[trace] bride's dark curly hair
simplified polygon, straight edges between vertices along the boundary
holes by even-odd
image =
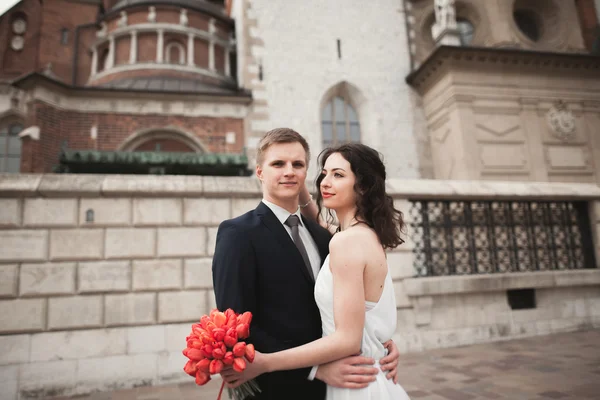
[[[394,208],[393,198],[387,194],[385,189],[386,171],[380,155],[377,151],[365,145],[358,143],[347,143],[335,147],[327,148],[319,155],[318,162],[321,170],[323,169],[326,161],[332,154],[339,153],[348,161],[356,178],[354,188],[356,196],[356,210],[355,218],[364,222],[372,228],[376,233],[382,246],[386,249],[394,248],[405,242],[401,237],[405,232],[405,225],[402,212]],[[325,176],[320,173],[316,180],[317,192],[317,206],[321,215],[323,200],[320,189],[321,182]],[[333,221],[332,211],[328,209],[328,223]]]

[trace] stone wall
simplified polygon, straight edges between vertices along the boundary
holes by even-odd
[[[252,178],[186,177],[182,176],[16,175],[0,175],[0,388],[0,398],[9,400],[69,395],[141,385],[151,385],[191,380],[181,371],[185,361],[181,353],[191,323],[215,306],[212,288],[211,263],[218,223],[255,207],[261,198],[259,182]],[[387,256],[395,284],[399,320],[395,339],[403,352],[594,327],[600,327],[600,270],[429,278],[415,278],[411,240]],[[564,184],[389,180],[389,189],[407,218],[410,199],[438,198],[451,199],[573,199],[590,201],[597,257],[600,261],[600,188],[594,185]],[[507,306],[505,290],[516,287],[537,287],[538,309],[514,311]]]

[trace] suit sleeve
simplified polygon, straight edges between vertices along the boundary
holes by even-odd
[[[249,235],[227,221],[220,225],[217,233],[216,246],[212,265],[213,281],[217,307],[220,310],[232,309],[237,313],[249,311],[255,316],[257,315],[257,286],[256,279],[258,266],[253,246]],[[289,346],[272,337],[261,328],[260,322],[253,318],[250,329],[250,337],[248,341],[254,344],[258,351],[269,353],[289,348]]]

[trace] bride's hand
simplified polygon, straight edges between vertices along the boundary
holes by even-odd
[[[235,388],[246,382],[251,380],[260,375],[268,371],[266,363],[266,356],[258,351],[255,351],[255,357],[253,363],[246,362],[246,369],[241,373],[236,371],[230,366],[225,366],[220,374],[229,388]]]

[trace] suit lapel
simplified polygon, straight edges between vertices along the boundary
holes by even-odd
[[[269,208],[262,201],[255,210],[261,221],[270,231],[293,261],[296,267],[300,268],[307,280],[312,284],[315,283],[309,274],[299,251],[288,233],[281,223]]]

